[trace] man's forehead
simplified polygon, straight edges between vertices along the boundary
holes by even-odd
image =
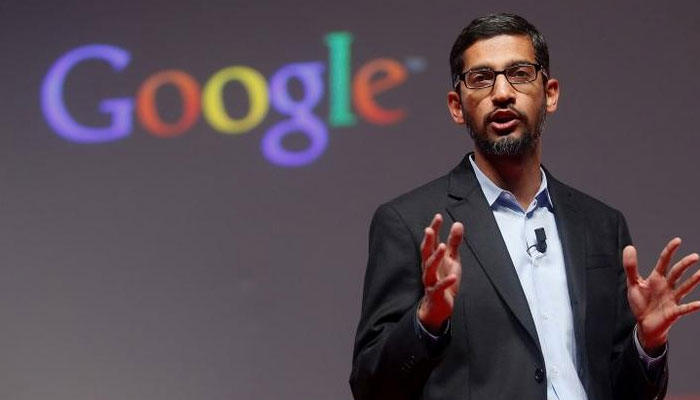
[[[508,35],[507,34],[494,36],[489,38],[478,40],[466,49],[463,55],[464,61],[464,70],[484,67],[488,67],[496,69],[501,69],[518,62],[535,62],[535,50],[532,44],[530,37],[526,35]]]

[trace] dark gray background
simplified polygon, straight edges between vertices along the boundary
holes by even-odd
[[[1,101],[0,174],[0,398],[18,400],[208,400],[243,399],[335,400],[351,398],[347,383],[355,325],[359,315],[369,219],[377,205],[447,171],[472,147],[469,137],[450,120],[445,107],[449,49],[458,32],[474,17],[499,10],[520,13],[536,24],[549,40],[553,74],[563,85],[559,111],[549,118],[543,139],[545,164],[557,177],[624,211],[647,272],[666,241],[676,234],[684,239],[683,253],[700,249],[697,212],[698,125],[700,7],[694,2],[589,2],[573,5],[558,1],[445,2],[405,1],[132,1],[0,1]],[[304,168],[284,169],[268,164],[258,150],[263,132],[281,117],[272,110],[261,126],[241,136],[219,135],[201,119],[186,135],[172,139],[155,139],[138,126],[128,139],[101,145],[79,145],[62,140],[46,124],[39,106],[39,86],[50,65],[67,50],[90,43],[109,43],[132,51],[132,64],[122,73],[98,72],[94,81],[75,86],[76,112],[99,118],[91,107],[106,93],[132,96],[145,77],[166,68],[182,68],[203,83],[216,70],[236,63],[254,67],[268,77],[287,62],[327,60],[323,36],[336,29],[353,32],[353,68],[377,57],[419,57],[427,63],[423,72],[411,74],[404,85],[378,98],[383,105],[405,107],[409,115],[399,124],[383,127],[361,121],[352,128],[331,128],[328,149],[318,161]],[[678,397],[699,393],[697,336],[700,314],[680,321],[671,333],[671,393]],[[326,99],[315,111],[325,119]]]

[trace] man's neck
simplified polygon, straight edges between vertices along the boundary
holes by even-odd
[[[475,152],[475,161],[480,170],[499,187],[512,193],[516,198],[523,209],[527,209],[533,200],[538,190],[541,183],[540,162],[540,150],[538,145],[532,152],[516,156],[496,156],[485,154],[476,149]]]

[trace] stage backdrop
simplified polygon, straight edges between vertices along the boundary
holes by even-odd
[[[445,107],[449,85],[448,52],[457,33],[474,17],[496,11],[517,12],[532,20],[549,39],[553,75],[561,80],[560,110],[548,119],[543,138],[545,165],[559,178],[624,211],[647,272],[664,244],[676,234],[684,238],[683,253],[700,250],[697,204],[698,186],[700,31],[697,2],[606,2],[571,5],[558,1],[474,1],[187,1],[85,0],[51,1],[4,0],[0,4],[1,98],[0,183],[0,398],[16,400],[215,400],[232,399],[347,400],[353,336],[359,314],[370,217],[378,205],[451,169],[472,146],[468,135],[451,121]],[[681,320],[672,332],[670,354],[670,392],[675,399],[698,398],[699,315]]]

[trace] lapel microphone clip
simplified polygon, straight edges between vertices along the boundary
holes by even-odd
[[[540,227],[540,228],[535,229],[536,242],[535,246],[538,252],[545,254],[543,253],[545,253],[547,249],[546,236],[544,228]]]
[[[528,247],[526,251],[532,257],[536,256],[532,254],[532,249],[534,248],[543,256],[547,249],[546,236],[545,231],[543,227],[535,228],[536,243]]]

